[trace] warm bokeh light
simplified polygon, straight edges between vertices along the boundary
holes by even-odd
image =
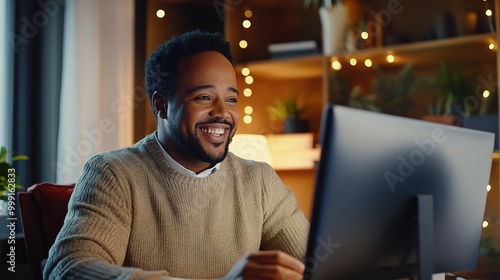
[[[160,9],[158,11],[157,9],[156,16],[159,18],[163,18],[165,15],[166,14],[164,10]]]
[[[245,79],[245,83],[249,84],[249,85],[253,83],[254,80],[252,76],[246,76]]]
[[[488,90],[484,90],[483,92],[483,96],[484,98],[488,98],[490,95],[490,91]]]
[[[488,9],[487,9],[485,13],[488,17],[491,17],[492,15],[492,10]]]
[[[341,69],[342,67],[341,63],[338,61],[336,60],[332,62],[331,65],[332,69],[337,71]]]
[[[245,124],[249,124],[252,123],[252,119],[253,120],[251,116],[249,115],[245,115],[243,119],[243,121]]]
[[[246,10],[244,13],[245,17],[250,18],[251,18],[253,14],[251,10]]]
[[[494,50],[495,48],[495,44],[494,43],[490,43],[488,46],[488,47],[490,50]]]
[[[250,28],[251,26],[251,21],[249,20],[245,20],[242,22],[242,26],[245,28]]]
[[[357,60],[355,58],[351,58],[349,61],[350,65],[355,66],[357,64]]]
[[[487,185],[486,189],[488,193],[491,189],[491,185]]]
[[[250,73],[250,69],[246,67],[244,67],[243,69],[242,67],[241,74],[244,76],[248,76]]]
[[[249,115],[253,113],[253,108],[250,106],[246,106],[244,109],[245,114],[248,114]]]
[[[395,57],[392,55],[390,54],[386,56],[386,61],[389,63],[393,63],[395,61]]]
[[[371,67],[373,64],[371,60],[372,59],[366,59],[364,63],[366,67]]]
[[[245,40],[241,40],[239,43],[240,48],[244,49],[248,47],[248,42]]]
[[[368,32],[364,31],[360,34],[360,35],[362,39],[366,40],[367,38],[368,40],[369,36]]]
[[[250,97],[252,94],[252,90],[249,88],[245,88],[243,91],[243,95],[246,97]]]
[[[484,220],[486,221],[483,221],[482,227],[484,228],[488,227],[489,224],[488,221]]]

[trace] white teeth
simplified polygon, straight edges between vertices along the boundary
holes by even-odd
[[[224,129],[220,128],[210,129],[212,128],[206,129],[207,128],[202,128],[201,130],[206,133],[211,134],[215,136],[219,136],[223,134],[224,133]]]

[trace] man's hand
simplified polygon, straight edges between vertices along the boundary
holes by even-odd
[[[248,255],[247,262],[243,270],[243,279],[247,280],[252,279],[282,279],[299,280],[303,279],[303,275],[305,267],[303,263],[289,255],[281,251],[259,251]]]

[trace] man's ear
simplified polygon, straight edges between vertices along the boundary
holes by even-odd
[[[166,119],[167,117],[166,108],[167,110],[167,104],[165,100],[158,92],[154,92],[152,98],[153,107],[155,114],[156,115],[161,118]]]

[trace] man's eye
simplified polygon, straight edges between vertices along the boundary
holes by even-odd
[[[202,95],[204,96],[199,96],[195,98],[198,100],[203,100],[208,101],[212,99],[208,96],[206,95]]]
[[[238,99],[236,98],[228,98],[228,100],[226,101],[233,103],[237,103],[238,101]]]

